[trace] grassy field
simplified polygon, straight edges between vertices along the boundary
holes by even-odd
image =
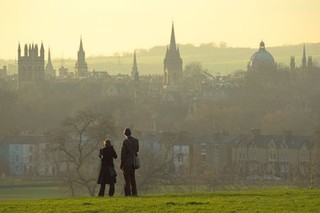
[[[70,198],[33,200],[23,201],[8,201],[0,203],[0,212],[320,212],[320,190],[263,190],[261,191],[237,191],[190,194],[147,195],[138,197],[108,197],[102,198],[94,197]]]
[[[2,202],[1,201],[18,200],[43,199],[44,198],[55,198],[64,197],[67,195],[62,192],[60,188],[56,187],[7,187],[5,188],[0,188],[0,204]]]

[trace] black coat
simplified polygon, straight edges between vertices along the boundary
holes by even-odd
[[[112,145],[108,147],[104,147],[103,149],[100,149],[99,157],[101,160],[101,165],[100,172],[98,180],[98,184],[105,184],[116,183],[116,174],[114,175],[112,175],[112,170],[115,171],[114,168],[113,158],[117,159],[117,155]]]
[[[137,155],[137,153],[139,150],[139,140],[131,136],[128,137],[128,138],[123,141],[123,143],[121,151],[121,166],[124,167],[132,167],[133,165],[133,155]]]

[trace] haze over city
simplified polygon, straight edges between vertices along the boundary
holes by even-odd
[[[319,42],[320,34],[320,29],[318,25],[320,2],[316,0],[284,0],[280,1],[274,0],[265,1],[243,0],[228,0],[224,1],[212,0],[189,1],[177,0],[152,1],[142,0],[131,1],[127,0],[85,0],[81,1],[73,0],[66,1],[62,0],[49,1],[29,0],[14,0],[10,1],[1,1],[0,6],[2,8],[1,17],[3,21],[3,28],[0,38],[0,59],[17,59],[17,43],[44,43],[46,49],[52,48],[52,58],[75,58],[75,52],[78,48],[80,35],[82,36],[88,56],[112,55],[118,52],[131,52],[135,49],[143,48],[147,49],[159,45],[167,45],[171,21],[175,23],[176,36],[179,44],[192,44],[196,45],[213,42],[218,44],[223,41],[230,47],[246,47],[257,48],[257,44],[261,40],[267,41],[269,47],[282,45]]]
[[[131,208],[135,211],[178,212],[198,211],[215,212],[312,212],[320,208],[320,86],[320,0],[282,0],[211,0],[185,1],[179,0],[89,0],[14,0],[0,3],[1,15],[3,22],[0,43],[0,212],[45,211],[80,212],[130,212]],[[112,202],[91,197],[115,196]],[[20,200],[41,199],[31,202],[15,203]],[[134,199],[123,199],[130,195]]]

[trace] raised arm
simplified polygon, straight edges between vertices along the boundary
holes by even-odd
[[[117,155],[115,151],[113,145],[112,148],[112,155],[115,160],[117,157]]]
[[[102,151],[102,149],[100,149],[99,152],[99,156],[98,156],[101,160],[103,158]]]

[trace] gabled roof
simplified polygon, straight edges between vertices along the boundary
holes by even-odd
[[[230,135],[226,135],[220,134],[216,136],[199,136],[193,139],[195,140],[192,140],[196,143],[204,143],[211,144],[209,143],[213,144],[211,143],[218,144],[232,144],[235,137]]]
[[[308,136],[295,136],[285,137],[282,135],[260,135],[255,137],[254,137],[249,141],[249,145],[250,144],[254,143],[257,147],[258,148],[268,148],[268,144],[269,146],[270,142],[274,142],[277,148],[280,148],[280,146],[283,142],[286,143],[289,149],[299,149],[304,143],[308,144],[308,146],[312,144],[312,137]]]
[[[160,143],[169,143],[167,142],[178,145],[189,145],[193,143],[193,136],[189,134],[186,132],[175,133],[173,132],[162,132],[160,136]]]

